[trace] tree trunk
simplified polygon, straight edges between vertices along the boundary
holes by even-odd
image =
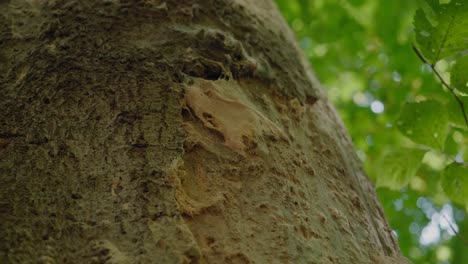
[[[277,9],[270,0],[170,0],[89,0],[83,1],[47,0],[2,0],[0,7],[0,263],[347,263],[405,263],[383,214],[372,185],[366,177],[348,136],[337,114],[325,96]]]

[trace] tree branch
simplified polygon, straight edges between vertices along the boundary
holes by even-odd
[[[445,214],[441,214],[442,216],[448,224],[450,228],[457,238],[461,240],[465,245],[466,246],[468,246],[468,241],[463,236],[459,234],[452,224],[450,220],[447,218]]]
[[[435,64],[431,63],[428,62],[423,56],[414,44],[411,46],[416,54],[424,64],[427,64],[436,75],[443,85],[444,86],[449,90],[459,104],[461,111],[463,115],[466,126],[468,127],[468,117],[466,113],[464,104],[462,100],[460,98],[455,91],[455,88],[451,87],[442,77],[439,72],[435,69]]]

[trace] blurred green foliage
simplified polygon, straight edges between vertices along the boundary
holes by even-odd
[[[429,65],[425,65],[413,50],[413,43],[428,63],[435,64],[435,68],[445,80],[458,88],[456,92],[467,108],[468,48],[468,0],[391,0],[275,0],[296,35],[301,46],[344,121],[370,177],[378,186],[377,191],[391,226],[398,238],[402,252],[414,263],[431,263],[457,264],[468,263],[468,219],[466,215],[468,204],[468,174],[465,166],[468,159],[468,131],[459,106],[450,92],[440,82]]]

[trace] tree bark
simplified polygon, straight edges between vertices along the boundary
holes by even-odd
[[[2,0],[0,7],[0,263],[405,263],[375,195],[374,188],[367,178],[340,119],[321,89],[292,35],[272,2],[268,0],[167,0],[88,0],[82,1],[46,0]]]

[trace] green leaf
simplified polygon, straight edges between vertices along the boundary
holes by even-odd
[[[467,41],[468,37],[468,11],[468,1],[464,0],[453,0],[446,4],[440,4],[438,0],[425,0],[426,5],[417,10],[414,18],[415,34],[415,38],[418,46],[423,56],[432,64],[434,64],[441,59],[468,50],[468,45]]]
[[[465,56],[458,60],[451,70],[451,85],[457,89],[458,90],[466,94],[468,94],[468,56]]]
[[[445,140],[447,135],[448,121],[449,119],[446,107],[437,101],[433,100],[428,100],[416,103],[406,103],[403,107],[402,111],[396,123],[399,130],[407,137],[416,143],[425,145],[439,150],[443,149]]]
[[[452,163],[445,169],[442,175],[441,182],[442,187],[447,196],[454,201],[463,204],[468,205],[468,168],[461,165],[457,163]]]
[[[454,97],[450,103],[449,103],[447,108],[449,115],[450,122],[456,126],[461,127],[459,128],[467,129],[467,125],[464,119],[463,113],[461,108],[459,104],[457,102],[455,98]],[[463,102],[465,109],[468,115],[468,96],[459,96],[460,100]]]
[[[377,187],[386,187],[392,189],[399,189],[405,186],[416,173],[420,165],[425,152],[424,150],[416,149],[401,148],[401,149],[392,150],[382,157],[378,163],[377,170]]]

